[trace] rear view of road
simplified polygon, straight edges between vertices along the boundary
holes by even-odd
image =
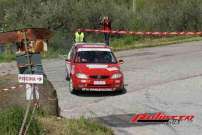
[[[121,135],[174,135],[198,135],[202,133],[202,42],[194,42],[190,43],[186,43],[161,47],[124,51],[116,53],[116,55],[119,59],[123,59],[125,62],[122,66],[122,70],[125,75],[126,92],[121,94],[103,93],[83,93],[76,95],[69,94],[68,83],[65,79],[65,70],[64,59],[57,59],[46,61],[44,63],[46,73],[49,79],[57,90],[57,94],[59,99],[59,105],[62,116],[70,118],[77,118],[81,116],[97,118],[113,128],[116,134]],[[170,115],[179,115],[190,114],[195,116],[192,122],[182,122],[178,125],[173,126],[166,124],[136,124],[130,123],[130,118],[137,113],[154,113],[156,112],[163,112]]]

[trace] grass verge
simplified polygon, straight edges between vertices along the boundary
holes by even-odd
[[[14,107],[6,109],[5,110],[0,112],[0,133],[6,135],[17,135],[19,132],[21,125],[21,124],[23,120],[24,110],[22,108],[18,107]],[[38,135],[42,134],[42,129],[40,123],[35,119],[34,119],[31,124],[28,133],[30,135]]]
[[[113,131],[109,128],[108,128],[96,121],[86,119],[82,117],[79,119],[59,119],[55,117],[39,117],[38,119],[41,124],[43,125],[44,133],[48,135],[113,135]]]
[[[118,51],[132,49],[144,48],[149,47],[153,47],[167,45],[180,43],[196,41],[201,41],[202,39],[202,37],[191,37],[179,36],[177,37],[169,37],[153,38],[142,38],[132,37],[122,38],[115,40],[112,41],[111,46],[113,47],[114,51]]]
[[[45,114],[39,112],[34,116],[36,116],[34,120],[32,122],[29,129],[28,134],[31,135],[113,135],[113,134],[112,130],[95,121],[91,120],[88,120],[82,117],[79,119],[72,119],[58,118],[54,116],[45,116]],[[20,129],[23,118],[24,112],[25,111],[21,108],[17,107],[13,107],[4,110],[0,112],[0,133],[6,135],[17,135]]]

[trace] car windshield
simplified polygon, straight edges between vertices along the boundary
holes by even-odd
[[[76,63],[110,63],[112,64],[117,63],[116,59],[113,54],[112,52],[108,51],[81,51],[77,52],[77,54],[75,60]]]

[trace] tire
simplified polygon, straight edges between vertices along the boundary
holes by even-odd
[[[68,82],[70,79],[70,75],[69,77],[68,71],[69,70],[65,69],[65,74],[66,74],[65,78]]]
[[[73,89],[73,84],[72,79],[69,79],[69,89],[70,93],[74,94],[75,92],[74,87]]]
[[[68,81],[70,80],[69,74],[67,72],[66,75],[65,79]]]
[[[123,84],[122,88],[121,88],[118,90],[116,91],[119,93],[124,93],[125,92],[125,88]]]

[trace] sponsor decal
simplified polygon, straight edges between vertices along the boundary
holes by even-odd
[[[116,67],[108,67],[107,70],[109,71],[113,71],[120,70]]]
[[[112,91],[114,89],[108,88],[82,88],[82,90],[87,91]]]
[[[86,66],[91,69],[100,68],[107,68],[109,66],[107,65],[103,65],[99,64],[101,65],[97,64],[90,64],[86,65]]]
[[[192,122],[194,117],[194,115],[167,115],[163,113],[159,112],[158,113],[152,114],[145,113],[141,114],[137,114],[132,117],[130,121],[132,122],[130,123],[164,123],[175,124],[179,124],[181,120],[182,121],[188,121]]]
[[[80,48],[79,47],[78,52],[83,51],[105,51],[110,52],[112,51],[108,48]]]

